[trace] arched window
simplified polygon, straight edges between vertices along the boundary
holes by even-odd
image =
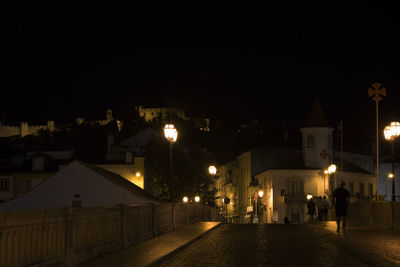
[[[306,140],[307,146],[308,148],[312,148],[315,147],[315,139],[313,135],[308,135]]]

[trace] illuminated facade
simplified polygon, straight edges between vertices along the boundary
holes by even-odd
[[[301,129],[302,135],[302,151],[295,151],[286,149],[266,150],[251,150],[240,155],[232,162],[218,167],[219,173],[217,183],[217,198],[232,197],[235,201],[226,205],[216,202],[222,211],[227,210],[228,220],[237,223],[250,223],[255,213],[255,203],[257,203],[257,211],[259,223],[282,223],[286,215],[293,222],[304,222],[308,220],[306,205],[306,195],[310,194],[315,197],[324,196],[331,202],[332,192],[341,180],[345,181],[351,196],[351,201],[375,199],[375,176],[372,172],[362,168],[344,158],[342,174],[340,164],[341,160],[334,156],[332,145],[332,129],[329,125],[318,102],[316,102],[304,125]],[[324,172],[332,162],[338,166],[336,172],[329,175]],[[257,194],[261,189],[265,195],[260,198]],[[367,161],[364,165],[369,167],[371,161]],[[348,159],[354,158],[347,154]]]

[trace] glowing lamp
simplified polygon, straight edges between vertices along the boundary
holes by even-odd
[[[209,173],[212,175],[216,175],[217,170],[215,166],[211,165],[213,166],[209,166]]]
[[[199,196],[195,196],[195,202],[200,202],[200,197]]]
[[[188,197],[184,196],[186,197],[183,197],[183,202],[186,203],[188,202]]]
[[[312,197],[312,195],[310,194],[307,195],[307,200],[310,200]]]
[[[164,133],[165,137],[168,141],[172,143],[172,142],[176,142],[178,134],[177,130],[176,129],[173,124],[166,124],[164,128]]]
[[[136,177],[140,177],[140,172],[137,172],[136,175]]]
[[[336,172],[336,165],[333,164],[329,166],[328,169],[328,173],[331,174]]]
[[[392,123],[384,128],[384,133],[385,139],[389,141],[399,136],[400,134],[400,123],[398,122],[390,122]]]
[[[261,197],[262,198],[264,194],[264,193],[261,189],[258,193],[259,197]]]
[[[388,176],[388,178],[393,178],[394,177],[393,173],[389,173]]]

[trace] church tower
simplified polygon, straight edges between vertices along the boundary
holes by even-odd
[[[327,168],[330,164],[332,160],[332,150],[333,152],[332,143],[332,136],[333,128],[330,127],[328,121],[325,116],[319,103],[318,99],[314,102],[312,110],[302,128],[301,127],[302,137],[303,155],[305,166],[313,168]]]

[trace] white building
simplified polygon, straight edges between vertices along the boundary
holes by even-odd
[[[0,210],[27,210],[50,209],[73,206],[80,207],[102,207],[123,204],[132,205],[130,204],[162,203],[159,199],[132,183],[120,175],[81,161],[75,160],[54,175],[45,180],[31,191],[24,195],[8,201],[0,203]]]
[[[344,180],[352,197],[352,201],[359,199],[371,199],[375,197],[375,175],[344,159],[342,175],[338,172],[329,176],[324,172],[332,162],[337,166],[337,170],[341,170],[341,160],[333,155],[332,142],[332,131],[318,101],[316,101],[310,114],[302,128],[302,151],[276,150],[267,150],[263,152],[252,150],[238,156],[235,161],[219,167],[219,178],[217,182],[217,205],[221,206],[231,221],[242,223],[249,223],[251,215],[255,209],[255,204],[257,200],[259,221],[265,223],[282,223],[286,215],[292,222],[304,222],[308,220],[306,205],[306,195],[310,194],[315,197],[325,196],[330,200],[334,188],[339,184],[340,180]],[[228,205],[223,204],[221,200],[226,197],[232,199]],[[264,191],[263,197],[256,197],[258,191]]]

